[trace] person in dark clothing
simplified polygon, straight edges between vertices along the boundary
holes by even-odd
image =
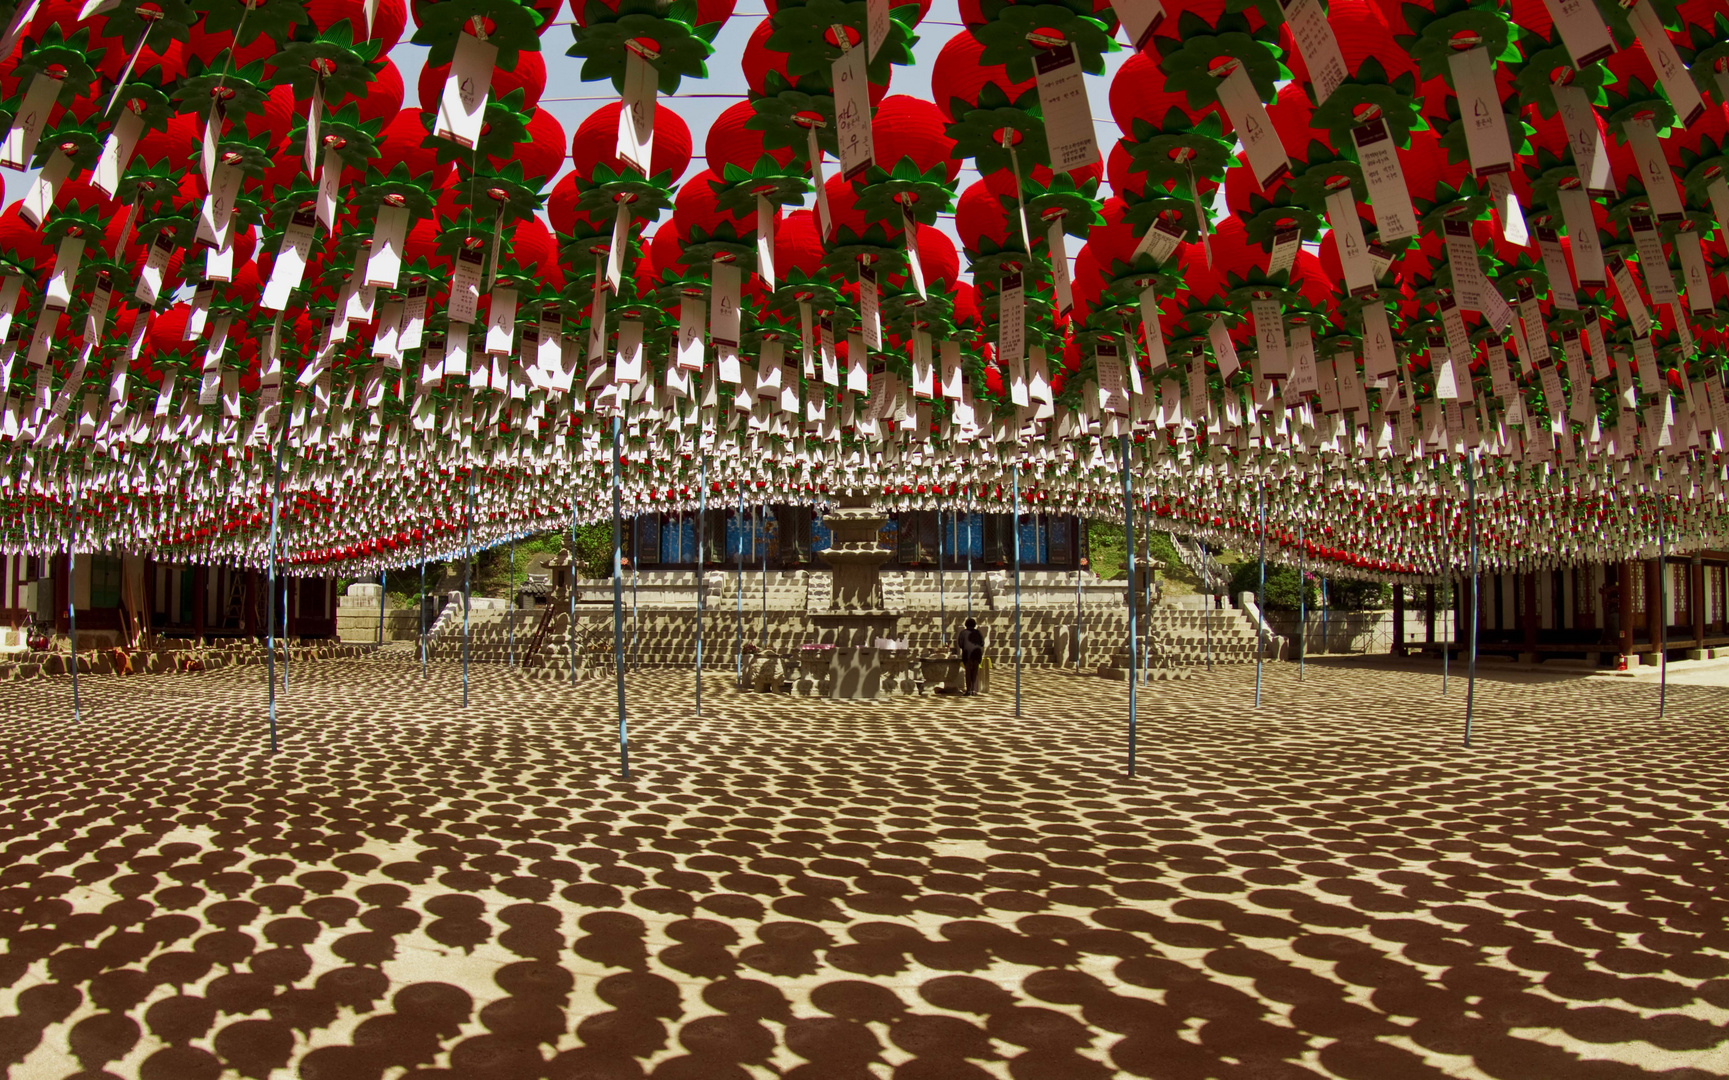
[[[982,660],[985,641],[983,632],[978,629],[975,619],[969,617],[965,621],[965,627],[957,637],[956,646],[960,653],[966,677],[966,695],[971,696],[976,694],[979,667]]]

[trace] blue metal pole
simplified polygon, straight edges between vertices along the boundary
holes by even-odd
[[[612,483],[614,559],[613,573],[614,613],[615,678],[618,708],[618,734],[621,775],[623,779],[629,780],[628,749],[628,737],[625,696],[622,621],[622,535],[620,473],[621,465],[621,417],[615,414],[613,428],[613,460]]]
[[[271,753],[276,753],[278,749],[275,666],[274,659],[275,621],[275,585],[277,558],[276,552],[280,488],[280,453],[272,454],[273,474],[271,496],[267,580],[267,616],[266,639],[268,694],[268,716]]]
[[[1129,695],[1129,730],[1128,775],[1132,779],[1135,774],[1136,752],[1137,703],[1135,674],[1137,651],[1137,599],[1135,585],[1135,544],[1132,505],[1132,483],[1129,452],[1129,436],[1123,435],[1119,440],[1121,451],[1121,469],[1124,500],[1124,518],[1126,549],[1126,596],[1128,601]]]
[[[695,712],[700,718],[701,712],[704,612],[704,593],[703,584],[704,558],[703,539],[706,522],[706,472],[707,454],[702,453],[699,464],[699,507],[697,520],[695,524],[696,552],[694,575],[696,590],[696,659]]]
[[[462,663],[463,707],[468,707],[470,666],[470,600],[473,554],[473,542],[472,521],[476,479],[472,465],[469,472],[469,486],[467,503],[465,511],[465,547],[463,597],[463,642]]]
[[[1265,482],[1263,478],[1258,488],[1259,548],[1259,580],[1257,590],[1257,642],[1255,696],[1255,708],[1261,705],[1266,619],[1264,597],[1266,571],[1265,562]]]
[[[1468,664],[1468,685],[1464,745],[1470,748],[1474,701],[1475,670],[1477,657],[1479,608],[1478,527],[1475,500],[1474,461],[1467,459],[1467,487],[1469,503],[1471,591],[1470,648]]]
[[[1018,461],[1012,474],[1013,508],[1013,561],[1015,620],[1014,649],[1015,671],[1015,717],[1021,717],[1021,697],[1022,637],[1020,583],[1020,508],[1018,479],[1019,473]]]

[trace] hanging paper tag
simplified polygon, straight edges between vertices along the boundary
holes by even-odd
[[[828,238],[832,227],[832,222],[822,161],[823,153],[817,139],[816,128],[807,128],[807,159],[810,166],[816,199],[816,207],[819,236],[824,239]]]
[[[605,278],[607,285],[616,296],[621,290],[623,267],[629,243],[629,233],[631,218],[629,203],[620,200],[617,204],[605,269]]]
[[[1236,349],[1222,318],[1214,318],[1209,327],[1209,338],[1222,379],[1228,380],[1240,367]]]
[[[221,104],[213,104],[206,118],[202,133],[200,162],[202,179],[207,190],[213,186],[219,139],[225,122],[225,114]]]
[[[1066,41],[1059,47],[1041,49],[1034,58],[1034,69],[1052,171],[1069,172],[1094,165],[1100,157],[1084,80],[1084,73],[1072,43]]]
[[[1283,392],[1287,404],[1300,396],[1320,393],[1320,388],[1312,332],[1306,323],[1292,327],[1289,336],[1289,351],[1291,374]]]
[[[323,109],[323,88],[322,77],[315,75],[309,104],[304,149],[304,160],[308,177],[316,177],[318,161],[317,149],[321,144],[319,133]]]
[[[284,232],[282,241],[273,265],[270,278],[262,294],[261,306],[268,310],[281,311],[285,308],[291,291],[299,287],[303,279],[314,235],[315,223],[314,211],[310,207],[295,212]]]
[[[1373,294],[1376,290],[1374,269],[1356,210],[1356,202],[1350,186],[1327,194],[1326,201],[1328,222],[1335,238],[1348,292],[1353,296],[1365,296]],[[1298,0],[1303,3],[1313,4],[1315,0]]]
[[[471,150],[480,136],[484,121],[485,109],[498,51],[497,47],[464,31],[458,37],[448,75],[440,97],[434,132],[436,136],[451,140]]]
[[[380,207],[374,225],[371,249],[364,279],[365,284],[395,291],[399,284],[403,247],[409,224],[410,210],[386,204]]]
[[[616,156],[646,178],[651,172],[659,76],[658,69],[629,45],[625,49],[625,74],[622,93],[622,106],[618,119]]]
[[[612,380],[620,385],[630,385],[643,380],[643,325],[635,320],[625,320],[619,323],[619,350],[612,366]]]
[[[879,351],[883,349],[880,316],[880,299],[876,277],[870,266],[860,263],[858,280],[860,300],[860,318],[863,341],[868,349]]]
[[[839,372],[833,325],[829,316],[825,313],[820,320],[819,335],[819,346],[822,369],[822,379],[825,384],[832,386],[840,386]]]
[[[999,297],[998,342],[999,360],[1008,366],[1011,372],[1019,369],[1023,362],[1025,353],[1024,300],[1023,278],[1020,273],[1004,274]]]
[[[1708,312],[1714,307],[1714,299],[1708,269],[1705,263],[1700,235],[1696,231],[1690,230],[1675,232],[1673,246],[1682,270],[1689,309],[1696,313]]]
[[[890,0],[866,0],[866,29],[865,38],[867,62],[874,61],[878,52],[890,33]]]
[[[926,400],[933,398],[933,378],[931,344],[929,335],[922,331],[915,330],[912,335],[911,390],[915,397]]]
[[[1176,249],[1187,234],[1175,224],[1159,218],[1145,232],[1135,250],[1131,263],[1143,254],[1151,256],[1155,264],[1162,265]]]
[[[757,246],[757,273],[767,290],[771,292],[776,289],[776,276],[774,264],[775,224],[775,207],[765,196],[758,194],[756,198]]]
[[[1063,218],[1059,216],[1050,221],[1047,231],[1047,246],[1052,269],[1057,315],[1066,316],[1073,310],[1073,295],[1069,264],[1066,249],[1066,237]]]
[[[91,184],[110,198],[115,196],[122,178],[144,130],[144,117],[128,108],[122,108],[114,126],[104,140]]]
[[[33,227],[38,229],[53,209],[60,189],[75,168],[72,159],[60,150],[55,150],[50,156],[48,162],[28,188],[19,208],[19,216]]]
[[[1675,45],[1661,19],[1648,0],[1637,0],[1628,11],[1629,20],[1682,126],[1691,127],[1704,113],[1704,102],[1688,69],[1681,59]]]
[[[1453,284],[1453,292],[1461,306],[1468,310],[1483,311],[1485,307],[1484,293],[1490,288],[1480,269],[1477,251],[1470,225],[1457,219],[1447,219],[1442,223],[1445,243]]]
[[[489,293],[489,313],[484,348],[487,355],[498,356],[511,355],[514,349],[517,301],[517,289],[497,285]]]
[[[1529,234],[1521,206],[1507,174],[1498,173],[1489,178],[1489,186],[1492,202],[1503,239],[1509,243],[1523,248],[1529,241]]]
[[[1475,175],[1480,178],[1512,169],[1512,154],[1502,105],[1495,85],[1493,63],[1484,47],[1479,46],[1460,52],[1452,52],[1448,57],[1449,68],[1461,109],[1461,122],[1465,127],[1467,151]]]
[[[1684,208],[1672,171],[1650,121],[1642,119],[1633,119],[1625,122],[1623,129],[1638,166],[1649,204],[1658,221],[1667,222],[1680,221],[1684,216]]]
[[[1296,255],[1301,246],[1301,231],[1297,229],[1275,231],[1267,272],[1269,277],[1281,273],[1288,272],[1294,266]]]
[[[737,265],[716,262],[711,271],[710,337],[716,346],[726,346],[736,350],[740,343],[741,275]]]
[[[62,80],[44,73],[38,73],[33,77],[0,147],[0,165],[19,171],[25,171],[29,168],[40,136],[49,121],[51,111],[64,84]]]
[[[459,247],[454,264],[453,274],[447,311],[450,321],[461,323],[473,323],[476,318],[483,267],[484,254],[479,248],[471,249],[465,243]]]
[[[1112,5],[1131,46],[1138,52],[1144,48],[1167,14],[1160,0],[1115,0]]]
[[[815,329],[812,309],[808,301],[799,301],[801,358],[802,377],[808,380],[814,380],[816,373],[814,356],[816,348]]]
[[[86,242],[83,237],[68,235],[61,240],[58,248],[53,270],[47,286],[44,302],[44,308],[51,311],[67,309],[71,301],[71,288],[75,281]]]
[[[1562,188],[1556,193],[1566,227],[1578,283],[1582,287],[1602,288],[1606,284],[1605,261],[1593,213],[1591,199],[1584,190],[1577,188]]]
[[[216,248],[224,247],[228,244],[234,199],[238,193],[243,174],[239,168],[226,164],[216,165],[209,191],[203,203],[195,240]]]
[[[21,275],[6,275],[0,283],[0,341],[5,341],[10,338],[19,298],[24,279]]]
[[[1611,254],[1606,260],[1606,266],[1627,312],[1635,337],[1645,337],[1649,335],[1651,326],[1647,307],[1633,282],[1631,274],[1622,258],[1617,254]]]
[[[867,60],[863,50],[850,49],[832,63],[831,74],[836,113],[836,125],[841,173],[849,181],[865,171],[874,161],[871,114],[868,91]]]
[[[1719,228],[1729,227],[1729,183],[1722,176],[1710,182],[1707,188],[1707,194],[1712,207],[1714,221]]]
[[[112,299],[112,283],[107,273],[102,273],[98,278],[92,292],[92,297],[87,314],[86,341],[92,344],[100,344],[104,335],[106,319]]]
[[[921,299],[928,299],[928,295],[918,238],[920,234],[919,226],[908,207],[902,207],[903,224],[903,235],[906,239],[905,245],[908,264],[908,270],[914,290]]]
[[[701,299],[685,295],[680,298],[680,316],[676,348],[676,367],[685,371],[700,371],[706,363],[704,337],[707,319],[707,303]]]
[[[963,375],[959,342],[945,340],[939,344],[940,376],[940,392],[943,397],[952,401],[958,401],[963,395]]]
[[[329,147],[325,153],[315,201],[317,219],[330,234],[335,232],[334,224],[338,213],[339,184],[344,164],[336,147]]]
[[[846,340],[848,351],[846,378],[846,390],[850,393],[868,393],[868,385],[866,359],[866,350],[860,334],[849,333]]]
[[[1257,90],[1241,62],[1232,60],[1230,73],[1218,81],[1215,88],[1220,102],[1229,116],[1243,145],[1249,163],[1261,188],[1266,191],[1278,180],[1290,174],[1291,169],[1288,157]]]
[[[1282,304],[1278,299],[1252,299],[1250,306],[1255,329],[1261,374],[1266,377],[1281,378],[1289,374],[1290,364],[1286,349],[1286,334],[1283,323]]]
[[[1162,328],[1157,286],[1142,290],[1138,298],[1138,305],[1149,361],[1148,372],[1156,373],[1168,364],[1168,356]],[[1125,338],[1132,342],[1132,336],[1126,333]]]
[[[1549,228],[1540,226],[1535,230],[1549,287],[1549,295],[1556,307],[1567,310],[1578,310],[1577,296],[1572,280],[1572,275],[1556,232]]]
[[[1394,372],[1397,366],[1397,359],[1385,304],[1372,301],[1363,306],[1362,312],[1364,325],[1363,331],[1365,376],[1372,382],[1378,381],[1385,376]]]
[[[1561,36],[1576,69],[1585,70],[1588,66],[1613,54],[1617,49],[1596,7],[1588,0],[1545,0],[1545,4],[1556,28],[1560,31]]]
[[[1378,117],[1352,129],[1352,135],[1371,206],[1375,213],[1379,242],[1388,244],[1417,234],[1417,218],[1399,157],[1384,120]]]
[[[1471,351],[1470,343],[1463,321],[1461,307],[1451,297],[1441,301],[1439,306],[1444,337],[1444,347],[1450,358],[1460,365],[1467,367]]]
[[[1532,289],[1526,286],[1518,292],[1519,311],[1530,356],[1532,363],[1540,363],[1548,359],[1551,355],[1546,328],[1542,317],[1540,304]]]
[[[1679,296],[1663,250],[1662,240],[1649,217],[1641,214],[1633,214],[1628,218],[1638,257],[1640,269],[1652,305],[1658,306],[1679,302]]]
[[[1325,102],[1332,92],[1342,84],[1348,74],[1340,47],[1319,0],[1280,0],[1285,16],[1285,22],[1309,73],[1317,106]]]
[[[1608,378],[1610,372],[1609,361],[1599,320],[1594,311],[1586,321],[1583,336],[1587,350],[1591,358],[1596,379]]]
[[[163,280],[163,273],[174,250],[174,245],[165,233],[159,233],[152,243],[144,264],[138,276],[138,283],[134,296],[147,306],[155,305]]]
[[[1609,197],[1616,195],[1616,187],[1601,123],[1586,93],[1577,87],[1557,85],[1551,87],[1566,132],[1580,181],[1591,195]]]

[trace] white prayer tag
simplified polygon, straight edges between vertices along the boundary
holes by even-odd
[[[1384,120],[1377,117],[1367,123],[1352,129],[1352,136],[1372,208],[1375,212],[1379,241],[1386,244],[1417,234],[1417,218],[1399,157]]]
[[[52,210],[60,189],[72,172],[74,163],[63,151],[54,150],[47,163],[28,188],[19,209],[19,216],[34,228],[39,228]]]
[[[774,265],[775,223],[775,206],[764,196],[759,194],[756,199],[757,245],[757,273],[767,290],[774,291],[776,287],[776,277]],[[920,286],[922,296],[922,279]]]
[[[706,362],[704,338],[707,320],[707,303],[701,299],[687,295],[680,298],[680,317],[676,347],[676,367],[686,371],[700,371]]]
[[[876,277],[870,266],[860,262],[858,276],[862,338],[867,349],[881,351],[883,347],[880,316],[880,299]]]
[[[1591,0],[1545,0],[1545,4],[1556,28],[1560,31],[1561,36],[1576,69],[1583,70],[1592,64],[1613,54],[1616,48],[1600,14]]]
[[[1581,188],[1560,188],[1557,193],[1568,235],[1578,286],[1601,288],[1606,284],[1605,262],[1589,195]]]
[[[1371,301],[1362,307],[1364,327],[1363,331],[1365,375],[1372,383],[1395,371],[1397,363],[1392,334],[1385,305],[1379,302]]]
[[[836,128],[840,166],[843,177],[849,180],[860,174],[873,163],[872,113],[868,92],[867,61],[864,50],[850,49],[834,61],[830,68],[836,113]]]
[[[261,306],[268,310],[281,311],[285,308],[291,291],[299,287],[303,279],[315,231],[315,215],[313,209],[309,207],[295,212],[286,228],[268,281],[262,295]]]
[[[1228,380],[1240,367],[1236,349],[1222,318],[1214,318],[1209,327],[1209,340],[1212,346],[1215,358],[1220,370],[1221,378]]]
[[[957,402],[962,396],[963,371],[962,370],[959,343],[954,341],[944,341],[938,344],[941,370],[941,393],[944,398]]]
[[[1586,321],[1583,338],[1592,361],[1595,377],[1599,379],[1606,379],[1610,373],[1609,359],[1602,333],[1601,324],[1594,312]]]
[[[1529,241],[1529,234],[1521,206],[1507,174],[1498,173],[1489,177],[1489,185],[1496,217],[1504,240],[1519,247],[1525,247]]]
[[[727,346],[736,350],[740,343],[741,274],[736,264],[715,262],[711,270],[710,336],[715,346]]]
[[[1645,337],[1649,335],[1651,327],[1648,310],[1633,281],[1629,270],[1619,255],[1610,255],[1606,261],[1607,268],[1626,309],[1635,337]]]
[[[1578,303],[1570,269],[1556,232],[1549,228],[1540,226],[1535,230],[1549,287],[1549,294],[1556,307],[1567,310],[1578,310]]]
[[[819,332],[819,346],[822,370],[822,380],[826,385],[839,387],[840,383],[838,363],[833,326],[830,316],[826,314],[821,317]]]
[[[403,246],[409,225],[410,212],[407,208],[385,204],[380,207],[374,225],[371,249],[364,281],[368,285],[395,290],[399,285]]]
[[[472,149],[480,136],[484,121],[485,109],[498,52],[497,47],[466,32],[459,35],[438,107],[434,134]]]
[[[204,201],[196,238],[212,247],[220,248],[228,245],[233,206],[244,174],[237,166],[221,164],[215,167],[210,189]]]
[[[1556,85],[1551,87],[1566,132],[1580,181],[1591,195],[1612,196],[1617,192],[1601,123],[1586,93],[1575,86]]]
[[[1658,221],[1669,222],[1682,220],[1684,209],[1674,176],[1659,140],[1649,120],[1632,119],[1625,122],[1624,129],[1628,144],[1639,167],[1640,175],[1650,206]]]
[[[1319,0],[1282,0],[1286,25],[1308,70],[1313,88],[1315,103],[1320,106],[1342,84],[1348,74],[1338,42]]]
[[[873,61],[890,33],[890,0],[866,0],[866,30],[865,37],[867,61]]]
[[[67,235],[61,241],[58,248],[53,270],[47,286],[43,307],[49,311],[65,310],[71,302],[71,288],[75,281],[86,242],[83,237]]]
[[[615,155],[646,178],[650,174],[653,149],[659,76],[658,70],[634,49],[627,46],[625,50],[625,73]]]
[[[1269,258],[1268,273],[1269,277],[1281,273],[1287,272],[1294,267],[1296,256],[1301,246],[1301,231],[1296,228],[1275,232],[1274,239]]]
[[[91,184],[110,198],[115,197],[121,179],[144,131],[144,117],[128,108],[122,108],[114,126],[104,140]]]
[[[1699,91],[1661,19],[1648,0],[1637,0],[1628,11],[1629,20],[1682,126],[1689,127],[1703,115],[1705,106]]]
[[[933,378],[931,346],[929,335],[922,331],[915,330],[912,335],[911,388],[915,397],[922,399],[931,399],[933,395]]]
[[[47,125],[53,107],[64,84],[62,80],[51,75],[39,72],[33,77],[0,148],[0,165],[19,171],[27,171],[42,131]]]
[[[807,129],[807,152],[816,199],[815,203],[819,237],[827,239],[832,229],[832,218],[829,205],[823,166],[823,152],[817,140],[816,128]]]
[[[999,360],[1008,366],[1011,372],[1018,370],[1023,362],[1025,352],[1024,289],[1022,275],[1015,273],[1003,276],[999,299],[998,340]]]
[[[1137,51],[1143,49],[1166,17],[1167,13],[1160,0],[1114,0],[1111,6],[1118,18],[1131,46]]]
[[[476,319],[484,255],[483,251],[478,248],[471,250],[465,245],[459,248],[455,261],[447,311],[450,321],[460,323],[473,323]]]
[[[338,211],[338,202],[343,161],[337,148],[332,145],[325,153],[315,200],[317,219],[330,234],[335,232],[334,224]]]
[[[643,380],[643,358],[642,349],[643,323],[632,320],[624,320],[619,323],[615,364],[615,380],[618,384],[627,385],[638,383]]]
[[[1464,309],[1481,312],[1485,309],[1484,292],[1490,288],[1480,269],[1477,250],[1470,225],[1460,220],[1448,219],[1443,222],[1444,240],[1453,282],[1453,292]]]
[[[148,306],[155,305],[163,280],[163,273],[174,250],[174,245],[165,233],[159,233],[152,243],[144,264],[139,273],[135,297]]]
[[[1451,53],[1447,59],[1457,93],[1465,131],[1468,155],[1475,175],[1481,178],[1512,169],[1512,154],[1503,110],[1494,79],[1494,66],[1486,49],[1480,45],[1464,51]]]
[[[1250,304],[1256,335],[1261,375],[1268,377],[1285,377],[1291,370],[1286,348],[1286,334],[1283,323],[1282,304],[1278,299],[1253,299]]]
[[[1694,312],[1708,312],[1714,307],[1714,299],[1709,273],[1703,255],[1701,238],[1695,230],[1677,231],[1674,237],[1674,249],[1682,270],[1689,309]]]
[[[399,348],[404,352],[421,348],[427,303],[427,287],[424,283],[411,285],[406,294]]]
[[[1302,395],[1319,393],[1319,382],[1311,328],[1305,323],[1293,327],[1289,336],[1289,349],[1291,376],[1283,392],[1287,403]]]
[[[490,293],[488,322],[484,346],[486,354],[494,356],[512,355],[514,348],[518,297],[516,289],[502,286],[495,286]]]
[[[1641,214],[1634,214],[1629,217],[1630,229],[1634,240],[1640,268],[1651,303],[1657,306],[1679,302],[1679,296],[1663,250],[1662,240],[1649,217]]]
[[[1217,82],[1216,91],[1220,102],[1229,116],[1244,147],[1247,158],[1261,188],[1266,190],[1291,171],[1289,159],[1262,101],[1245,67],[1238,61],[1231,61],[1232,67],[1229,73]]]
[[[1357,214],[1355,198],[1350,186],[1328,193],[1326,200],[1328,221],[1340,256],[1347,290],[1353,296],[1367,296],[1376,291],[1374,268]],[[1298,0],[1312,5],[1315,0]]]
[[[1068,172],[1093,165],[1100,157],[1084,80],[1084,73],[1072,43],[1066,42],[1059,47],[1042,49],[1034,58],[1035,77],[1053,171]]]
[[[1186,233],[1180,230],[1178,226],[1161,218],[1146,230],[1138,244],[1133,257],[1137,259],[1144,254],[1150,254],[1155,264],[1162,265],[1176,249],[1183,240]]]
[[[323,109],[323,78],[315,75],[309,103],[304,149],[304,161],[308,178],[316,176],[318,163],[317,150],[320,145],[319,130]]]

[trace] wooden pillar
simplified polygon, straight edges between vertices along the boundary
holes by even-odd
[[[1690,560],[1688,571],[1689,609],[1695,646],[1702,648],[1704,643],[1706,616],[1706,600],[1704,584],[1704,569],[1701,555],[1695,555]]]
[[[260,631],[255,615],[255,610],[259,585],[256,572],[249,571],[237,571],[245,574],[244,583],[244,593],[241,629],[246,636],[258,635]]]
[[[1520,617],[1525,652],[1535,656],[1541,619],[1537,601],[1537,592],[1535,571],[1517,575],[1521,588],[1522,601]]]
[[[1618,577],[1618,586],[1619,624],[1621,641],[1620,650],[1623,655],[1630,655],[1633,651],[1634,630],[1632,622],[1632,584],[1633,562],[1624,561],[1615,567]]]
[[[68,591],[70,565],[68,556],[61,554],[51,557],[54,600],[54,626],[58,632],[69,632],[69,625],[67,609],[69,596]]]
[[[193,613],[192,628],[194,636],[201,642],[206,629],[207,596],[209,585],[209,567],[197,564],[188,564],[183,572],[193,573]]]
[[[1436,597],[1436,589],[1433,584],[1425,585],[1425,607],[1424,611],[1425,631],[1425,647],[1432,647],[1435,643]]]
[[[1650,651],[1656,652],[1662,636],[1663,621],[1667,618],[1664,601],[1663,564],[1661,560],[1646,560],[1642,566],[1646,582],[1646,627]]]
[[[1401,657],[1406,656],[1405,635],[1405,591],[1402,583],[1394,583],[1392,600],[1393,622],[1392,654]]]

